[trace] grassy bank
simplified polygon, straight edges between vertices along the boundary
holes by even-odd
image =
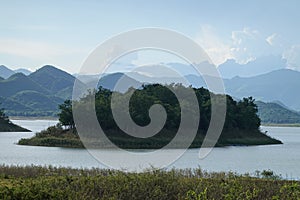
[[[93,169],[89,170],[83,169],[59,168],[51,167],[38,167],[30,166],[26,167],[4,166],[0,166],[0,199],[87,199],[157,199],[161,200],[166,199],[170,200],[175,199],[199,200],[202,199],[300,199],[300,186],[299,182],[295,181],[282,180],[270,171],[265,171],[257,173],[257,177],[251,177],[248,175],[239,175],[232,173],[209,173],[199,169],[191,170],[187,169],[183,170],[178,170],[164,171],[152,169],[142,173],[128,173],[104,169]]]
[[[28,139],[22,139],[17,143],[21,145],[44,146],[63,147],[82,148],[84,147],[78,135],[75,130],[65,130],[60,127],[50,127],[46,130],[42,131],[38,133],[33,137]],[[121,148],[130,149],[156,149],[161,148],[168,144],[172,140],[174,136],[174,131],[168,131],[166,130],[153,137],[144,139],[142,138],[135,138],[125,134],[119,131],[114,130],[110,130],[105,132],[110,140],[115,144]],[[259,131],[247,131],[233,130],[231,131],[223,131],[216,145],[217,147],[228,146],[264,145],[273,144],[282,144],[281,141],[272,138],[264,134]],[[193,142],[189,148],[199,148],[202,144],[205,136],[203,132],[199,131]],[[98,141],[97,138],[93,139],[89,139],[95,148],[106,148],[106,144],[94,143],[94,141]],[[183,148],[182,144],[178,144],[175,148]]]

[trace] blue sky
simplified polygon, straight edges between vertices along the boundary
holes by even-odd
[[[77,72],[84,60],[95,47],[116,34],[133,29],[145,27],[158,27],[172,29],[182,33],[192,38],[204,48],[215,64],[219,64],[228,59],[234,59],[241,63],[245,63],[264,55],[281,55],[287,59],[287,67],[300,70],[300,5],[299,1],[282,1],[266,0],[242,1],[236,0],[218,1],[214,0],[206,1],[194,0],[180,1],[176,0],[120,1],[37,1],[7,1],[1,0],[0,5],[0,63],[14,69],[22,67],[34,70],[45,64],[51,64],[72,73]]]

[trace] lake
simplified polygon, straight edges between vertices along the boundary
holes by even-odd
[[[253,173],[257,170],[273,170],[276,174],[289,179],[300,179],[300,127],[261,127],[263,131],[268,131],[269,135],[282,141],[285,144],[279,145],[248,146],[237,146],[218,148],[214,148],[208,156],[201,160],[198,157],[199,149],[189,149],[182,157],[172,164],[169,168],[196,168],[200,167],[204,170],[211,171],[231,171],[239,173]],[[104,168],[105,166],[100,163],[90,155],[88,151],[84,149],[79,149],[52,147],[21,146],[16,144],[19,139],[32,137],[36,131],[39,131],[57,123],[57,121],[43,120],[11,120],[15,123],[33,131],[29,133],[13,132],[8,133],[4,132],[0,133],[0,164],[11,165],[48,165],[69,167],[78,168],[90,168],[95,167]],[[104,150],[112,154],[119,153],[116,151]],[[175,150],[167,150],[171,152]]]

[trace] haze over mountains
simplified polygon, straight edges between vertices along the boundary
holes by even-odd
[[[3,65],[0,65],[0,76],[5,79],[16,73],[23,73],[24,75],[28,75],[32,72],[30,70],[22,68],[20,68],[16,70],[12,70]]]
[[[1,107],[5,108],[8,115],[16,116],[20,115],[25,116],[55,116],[57,111],[58,105],[66,99],[71,98],[73,85],[75,80],[74,76],[52,66],[47,65],[28,75],[26,70],[22,73],[17,73],[4,66],[0,66],[0,99],[2,103]],[[257,100],[277,104],[270,107],[278,109],[278,106],[287,112],[290,110],[300,111],[300,95],[298,86],[300,85],[300,72],[284,68],[285,60],[267,57],[249,63],[245,65],[241,65],[229,60],[220,66],[220,73],[226,77],[233,77],[224,79],[226,93],[238,99],[245,97],[253,96]],[[102,86],[109,89],[114,89],[116,82],[122,78],[125,82],[134,87],[138,87],[144,83],[156,83],[154,82],[167,83],[180,82],[180,79],[169,76],[162,75],[158,78],[151,77],[146,74],[131,72],[125,74],[123,73],[104,74],[97,84],[98,75],[88,75],[80,78],[85,84],[97,87]],[[189,83],[196,87],[206,87],[205,82],[199,75],[186,73],[184,76]],[[175,63],[167,64],[173,68],[184,67],[183,64]],[[300,115],[298,112],[292,111],[295,119],[299,119],[295,116]],[[259,107],[271,106],[268,104],[259,103]],[[126,84],[124,87],[118,89],[122,91],[127,89]],[[275,66],[273,72],[271,66],[273,61]],[[253,71],[248,73],[250,66],[252,66]],[[250,76],[246,76],[251,73],[256,75]],[[9,73],[13,74],[7,77]],[[234,70],[237,67],[238,71]]]
[[[231,59],[228,60],[219,66],[218,69],[220,73],[224,79],[229,79],[233,78],[237,76],[242,77],[250,77],[259,75],[271,72],[276,70],[283,69],[287,66],[287,60],[283,59],[282,56],[278,56],[270,55],[268,56],[260,57],[253,61],[251,61],[245,64],[238,64],[235,60]]]

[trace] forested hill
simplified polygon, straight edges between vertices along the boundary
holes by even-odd
[[[256,103],[258,107],[258,114],[263,124],[300,124],[300,114],[299,112],[293,111],[279,104],[270,102],[271,103],[266,103],[259,101],[256,102]]]
[[[32,73],[21,70],[12,71],[3,66],[0,66],[0,100],[2,107],[6,109],[6,113],[10,116],[40,117],[47,116],[57,117],[58,109],[58,105],[63,103],[67,99],[71,99],[73,85],[76,78],[70,74],[53,66],[46,65]],[[300,73],[289,70],[280,70],[256,77],[248,78],[235,78],[228,80],[224,80],[225,84],[225,88],[228,93],[236,98],[242,99],[243,97],[252,96],[256,99],[271,101],[280,101],[284,104],[290,107],[289,101],[293,101],[294,103],[298,104],[297,98],[290,94],[295,94],[296,86],[300,79]],[[137,73],[132,73],[126,74],[120,73],[104,74],[97,84],[99,75],[86,75],[82,82],[88,86],[100,86],[112,90],[117,82],[122,78],[122,81],[125,81],[124,88],[129,85],[135,88],[139,87],[142,83],[147,84],[161,83],[163,84],[180,83],[180,79],[172,77],[155,78]],[[263,123],[270,121],[264,117],[271,117],[269,109],[274,107],[267,104],[260,104],[259,108],[259,114]],[[186,75],[186,79],[190,82],[193,87],[205,87],[205,83],[202,77],[194,75]],[[285,111],[285,115],[276,115],[275,123],[296,117],[288,115]],[[276,87],[275,82],[280,79],[285,80],[284,87],[280,86]],[[300,121],[293,120],[290,122],[300,123]],[[273,98],[260,98],[265,96]],[[281,77],[289,77],[288,80]],[[276,98],[283,97],[288,99]],[[282,92],[278,93],[279,89]],[[23,73],[16,73],[21,71]],[[288,112],[293,115],[292,112]],[[287,89],[294,88],[291,90]],[[278,94],[285,93],[282,95]]]
[[[83,135],[84,141],[91,142],[92,148],[110,148],[108,143],[97,139],[98,132],[94,132],[93,127],[89,125],[90,121],[88,110],[96,108],[96,113],[98,121],[108,138],[115,144],[122,148],[135,149],[152,149],[161,148],[170,143],[176,135],[182,121],[181,120],[182,109],[190,113],[189,119],[196,119],[200,117],[200,121],[198,125],[193,124],[196,128],[197,134],[190,148],[197,148],[201,146],[209,126],[211,117],[211,101],[216,102],[216,108],[220,106],[220,97],[227,98],[227,112],[224,127],[220,137],[217,142],[216,146],[241,145],[252,145],[281,144],[281,142],[268,136],[260,131],[260,120],[257,114],[257,108],[255,101],[252,97],[246,98],[238,102],[228,95],[224,96],[214,94],[203,88],[193,88],[197,98],[200,114],[195,111],[193,104],[186,87],[180,84],[174,85],[168,85],[150,84],[134,91],[130,89],[126,93],[113,92],[100,86],[99,90],[89,94],[85,97],[72,103],[69,99],[59,106],[61,111],[59,115],[60,126],[55,127],[51,127],[30,139],[21,139],[18,144],[27,145],[58,146],[71,147],[83,147],[80,141]],[[140,126],[146,126],[151,123],[149,111],[154,104],[158,104],[164,107],[167,115],[165,124],[163,124],[163,128],[158,130],[158,133],[151,137],[144,138],[134,137],[122,131],[114,120],[111,107],[119,111],[118,115],[124,123],[124,117],[131,117],[134,122]],[[76,108],[82,115],[82,121],[84,133],[80,134],[80,139],[77,134],[72,113]],[[172,91],[181,95],[186,94],[182,106]],[[187,126],[182,129],[185,134],[189,134],[192,127]],[[183,143],[179,142],[171,148],[184,148]],[[130,116],[127,115],[126,108],[128,100]],[[95,98],[95,105],[92,105],[90,99]],[[137,129],[129,129],[131,132]],[[112,94],[115,98],[112,101]],[[79,124],[76,124],[77,129]],[[66,129],[61,128],[66,126]]]
[[[75,80],[75,77],[61,70],[49,65],[46,65],[27,76],[22,73],[16,73],[5,79],[0,79],[0,102],[2,103],[2,107],[5,108],[6,112],[9,116],[51,116],[56,117],[58,110],[58,105],[62,103],[66,99],[71,97],[73,85]]]
[[[112,93],[110,90],[100,87],[95,95],[96,105],[96,113],[100,124],[104,131],[106,131],[109,138],[115,143],[126,148],[135,148],[141,146],[145,148],[161,147],[169,143],[176,133],[181,122],[181,109],[187,110],[196,117],[197,113],[193,110],[191,98],[186,95],[184,99],[184,108],[182,108],[173,92],[169,88],[177,94],[186,94],[187,87],[180,84],[163,85],[157,84],[148,84],[139,89],[135,90],[130,99],[129,104],[129,110],[132,118],[139,126],[145,126],[152,122],[149,116],[149,110],[153,104],[160,104],[165,108],[167,115],[167,120],[162,130],[154,136],[145,140],[135,138],[123,133],[114,120],[111,109],[111,104]],[[282,142],[271,138],[260,131],[261,121],[257,114],[258,110],[254,99],[251,97],[236,101],[229,95],[224,96],[215,94],[204,88],[192,88],[196,95],[200,112],[200,119],[197,136],[191,147],[199,147],[202,142],[210,123],[211,115],[211,109],[212,101],[216,103],[216,107],[220,106],[219,102],[221,97],[226,98],[227,109],[224,127],[221,135],[218,141],[217,145],[221,146],[226,145],[247,145],[270,144],[278,144]],[[121,113],[127,111],[124,108],[131,92],[129,89],[126,93],[114,93],[114,97],[116,97],[112,103],[112,107],[119,110],[121,116],[127,116]],[[89,103],[90,95],[73,104],[79,107],[84,107]]]

